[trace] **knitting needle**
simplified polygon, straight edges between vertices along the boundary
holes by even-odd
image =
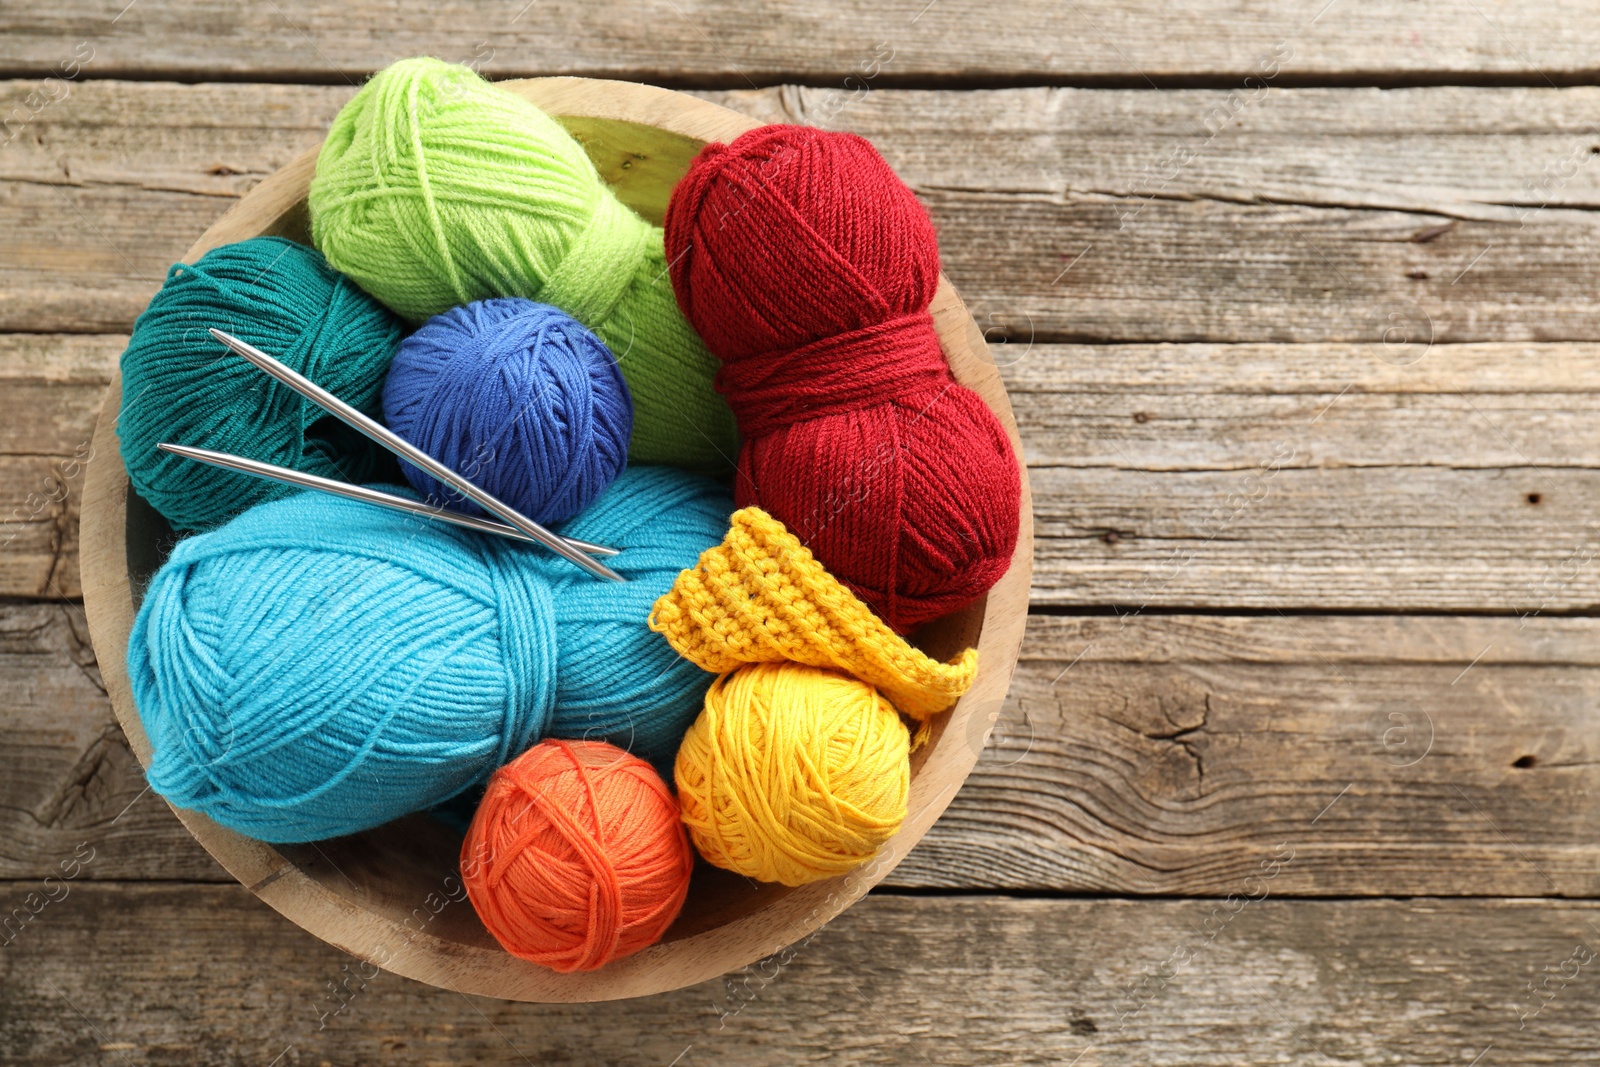
[[[597,577],[619,583],[626,579],[472,483],[400,437],[272,357],[226,332],[213,328],[208,332],[219,342],[277,380],[309,399],[363,435],[424,470],[437,479],[451,486],[511,526]]]
[[[169,453],[230,470],[300,488],[306,488],[509,538],[536,543],[535,539],[507,525],[357,485],[341,482],[247,458],[210,450],[161,442],[157,447]],[[587,554],[607,557],[617,555],[620,550],[572,538],[565,538],[568,544]]]

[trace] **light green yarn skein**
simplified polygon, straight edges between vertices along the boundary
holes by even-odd
[[[605,185],[580,145],[539,108],[460,65],[420,57],[397,62],[379,73],[339,112],[320,153],[308,198],[314,242],[331,264],[399,314],[415,323],[455,306],[495,296],[520,296],[555,305],[594,330],[616,356],[632,394],[635,416],[629,459],[719,474],[730,470],[738,445],[732,415],[712,384],[718,365],[679,312],[665,264],[662,230],[631,212]]]

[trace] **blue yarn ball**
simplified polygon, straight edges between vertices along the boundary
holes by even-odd
[[[633,422],[632,400],[618,363],[602,342],[578,321],[554,307],[521,298],[495,298],[456,307],[432,318],[399,345],[384,385],[383,404],[387,424],[402,437],[537,522],[553,524],[584,510],[624,469]],[[477,506],[415,466],[402,464],[408,481],[422,496],[469,513],[483,514]]]
[[[270,842],[302,842],[353,833],[442,802],[467,788],[544,736],[595,737],[624,746],[661,767],[669,767],[681,737],[698,712],[712,676],[682,659],[646,622],[653,602],[725,532],[732,504],[724,490],[702,478],[663,467],[628,470],[565,533],[623,549],[607,562],[631,581],[602,583],[544,549],[317,493],[305,493],[255,507],[220,529],[182,541],[153,579],[135,621],[127,657],[134,696],[153,750],[148,780],[164,797],[246,835]]]

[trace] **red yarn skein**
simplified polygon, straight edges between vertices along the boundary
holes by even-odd
[[[650,764],[604,742],[546,740],[495,772],[462,844],[461,863],[464,886],[482,922],[508,952],[563,973],[596,969],[656,942],[675,919],[686,897],[693,859],[677,801]]]
[[[858,136],[773,124],[703,149],[672,195],[665,222],[666,247],[678,304],[722,365],[717,384],[735,413],[743,439],[735,495],[738,506],[758,505],[784,523],[826,567],[899,632],[962,607],[984,593],[1006,571],[1017,540],[1020,476],[1015,456],[999,422],[977,394],[953,381],[928,310],[940,277],[934,226],[922,205],[870,144]]]

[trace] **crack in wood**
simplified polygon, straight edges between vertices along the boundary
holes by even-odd
[[[56,791],[31,815],[40,826],[50,829],[82,828],[109,821],[108,807],[98,795],[117,796],[116,782],[123,777],[120,768],[136,762],[121,730],[115,723],[107,723],[64,776]],[[92,814],[86,823],[75,823],[73,817],[80,812]]]

